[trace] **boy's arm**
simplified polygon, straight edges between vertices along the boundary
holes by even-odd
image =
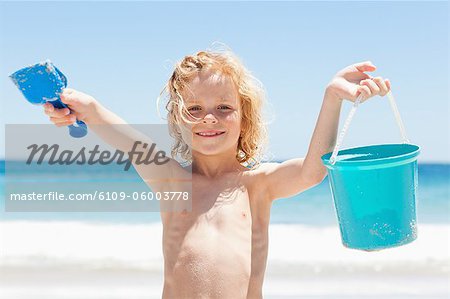
[[[91,96],[72,89],[66,89],[61,95],[61,100],[68,105],[71,110],[73,115],[66,115],[67,110],[61,109],[54,109],[52,105],[44,105],[47,114],[56,125],[63,126],[73,123],[74,117],[85,122],[93,132],[103,140],[114,148],[127,154],[132,150],[144,152],[144,158],[150,146],[153,142],[150,137],[138,131],[117,115],[103,106]],[[159,165],[153,163],[149,164],[142,164],[136,163],[137,155],[133,155],[128,157],[143,180],[153,188],[161,180],[173,179],[175,175],[178,178],[184,174],[178,173],[183,170],[176,161],[168,157],[166,159],[167,163]],[[153,160],[158,150],[156,146],[148,160]],[[148,144],[147,148],[143,148],[144,143]]]
[[[384,80],[380,77],[372,78],[363,72],[368,71],[373,71],[377,68],[369,61],[348,66],[336,74],[336,75],[326,88],[322,105],[306,157],[303,159],[294,159],[286,161],[282,163],[270,163],[264,170],[270,200],[271,199],[284,198],[293,196],[310,188],[320,183],[327,175],[326,169],[321,160],[321,156],[333,150],[335,145],[339,123],[340,112],[343,99],[347,99],[354,101],[361,92],[364,97],[364,101],[373,96],[378,95],[384,96],[390,89],[390,84],[388,80]]]
[[[147,153],[154,142],[150,137],[129,125],[127,122],[111,111],[100,105],[95,108],[97,112],[94,119],[86,119],[86,122],[90,129],[96,133],[100,138],[115,148],[127,154],[131,151],[144,153],[142,159],[150,161],[154,159],[159,150],[156,144],[154,149],[148,158]],[[138,154],[127,155],[132,164],[140,176],[154,191],[159,190],[159,187],[175,179],[188,178],[189,176],[182,168],[177,161],[167,156],[160,160],[168,161],[166,163],[157,165],[154,163],[138,163]]]
[[[288,160],[281,163],[271,163],[267,165],[265,170],[269,194],[270,199],[286,198],[302,192],[320,183],[326,176],[326,168],[322,165],[321,156],[333,150],[335,142],[339,123],[339,118],[342,102],[332,93],[327,89],[325,93],[322,106],[306,157]]]

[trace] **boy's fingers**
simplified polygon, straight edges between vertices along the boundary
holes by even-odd
[[[389,79],[385,79],[385,82],[387,87],[390,92],[391,89],[391,83]]]
[[[60,97],[62,102],[69,105],[72,104],[73,104],[77,97],[75,95],[75,90],[68,88],[66,88],[61,92]]]
[[[364,85],[362,87],[361,85],[359,90],[362,95],[363,95],[364,99],[366,99],[371,96],[371,92],[368,86]]]
[[[366,62],[355,63],[354,66],[357,70],[361,72],[365,72],[367,71],[369,72],[374,71],[376,70],[376,66],[371,63],[373,62],[369,61],[364,61]]]
[[[371,91],[371,94],[374,95],[379,94],[381,90],[379,86],[373,80],[370,79],[366,80],[360,81],[362,82],[360,83],[369,87]]]
[[[70,88],[64,88],[62,92],[62,94],[64,94],[68,95],[72,94],[75,90],[74,90]]]
[[[75,121],[71,121],[69,122],[65,122],[54,124],[58,127],[60,127],[72,125],[74,122]]]
[[[76,121],[76,117],[73,115],[67,115],[69,116],[61,117],[50,117],[50,121],[54,123],[55,125],[68,123],[70,124]]]
[[[45,113],[48,113],[53,111],[54,109],[53,105],[49,103],[46,103],[43,105]]]
[[[70,94],[60,94],[61,101],[66,104],[71,104],[73,101],[73,99]]]
[[[63,117],[70,114],[70,110],[67,108],[64,108],[60,109],[54,109],[51,111],[47,111],[46,109],[45,113],[49,116],[59,118]]]
[[[380,88],[380,92],[379,95],[381,96],[385,96],[389,90],[386,83],[385,82],[381,77],[377,77],[373,78],[373,80]]]

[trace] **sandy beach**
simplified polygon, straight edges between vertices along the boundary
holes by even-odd
[[[17,299],[81,299],[119,299],[161,298],[163,283],[163,261],[160,247],[161,227],[160,223],[140,225],[97,224],[74,222],[47,222],[12,221],[0,223],[0,240],[2,245],[0,255],[0,298]],[[423,225],[419,227],[419,238],[411,244],[392,249],[369,253],[345,248],[340,244],[338,227],[313,227],[301,225],[272,225],[270,229],[271,241],[264,290],[265,298],[273,299],[312,298],[338,299],[343,298],[376,298],[380,299],[407,298],[448,298],[450,294],[449,281],[450,264],[448,240],[450,233],[449,225]]]
[[[160,298],[162,289],[162,276],[146,271],[138,271],[134,270],[126,271],[68,269],[34,269],[2,268],[0,291],[2,298],[15,299],[54,299],[58,298],[75,299],[114,299],[125,298],[129,299]],[[378,298],[382,299],[399,298],[421,298],[425,299],[440,298],[448,298],[449,292],[448,282],[449,278],[444,276],[428,275],[390,276],[382,275],[342,275],[317,276],[313,274],[309,277],[290,277],[285,278],[268,271],[264,289],[265,298],[272,299],[303,298],[324,298],[328,299],[351,298]]]

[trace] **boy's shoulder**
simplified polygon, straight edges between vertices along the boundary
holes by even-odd
[[[272,173],[276,170],[275,169],[281,164],[277,162],[261,162],[256,166],[252,168],[248,169],[244,172],[246,177],[252,181],[254,183],[256,183],[261,186],[266,184],[267,180],[271,173]]]
[[[257,182],[257,184],[267,192],[269,197],[273,200],[279,198],[286,198],[297,194],[311,187],[315,182],[306,179],[302,172],[304,158],[295,158],[280,162],[271,162],[261,163],[254,171],[254,178],[253,182]]]
[[[268,204],[270,203],[272,198],[270,189],[272,188],[272,180],[271,176],[276,170],[276,168],[281,164],[277,162],[261,162],[256,166],[250,169],[247,169],[244,174],[246,185],[253,194],[258,194],[255,198],[265,198],[268,200],[261,201],[257,202],[264,202]],[[262,206],[267,207],[266,204]]]
[[[260,175],[266,175],[268,174],[277,168],[280,164],[279,162],[261,162],[255,167],[249,170],[253,173],[251,174]]]

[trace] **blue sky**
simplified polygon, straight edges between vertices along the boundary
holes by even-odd
[[[185,55],[211,47],[215,40],[224,43],[240,56],[248,68],[264,83],[270,104],[270,152],[275,160],[305,156],[321,104],[325,86],[336,72],[347,65],[370,59],[379,69],[371,75],[389,78],[410,140],[423,148],[419,162],[450,162],[449,81],[449,2],[186,2],[0,2],[0,125],[17,123],[34,124],[49,123],[41,108],[28,104],[7,77],[12,71],[48,58],[67,75],[70,87],[90,94],[130,123],[162,123],[156,110],[156,98],[171,73],[171,65]],[[344,142],[344,147],[381,143],[401,142],[401,138],[386,98],[375,97],[359,108]],[[4,154],[4,130],[0,130],[0,159]],[[347,101],[342,109],[341,126],[351,105]]]

